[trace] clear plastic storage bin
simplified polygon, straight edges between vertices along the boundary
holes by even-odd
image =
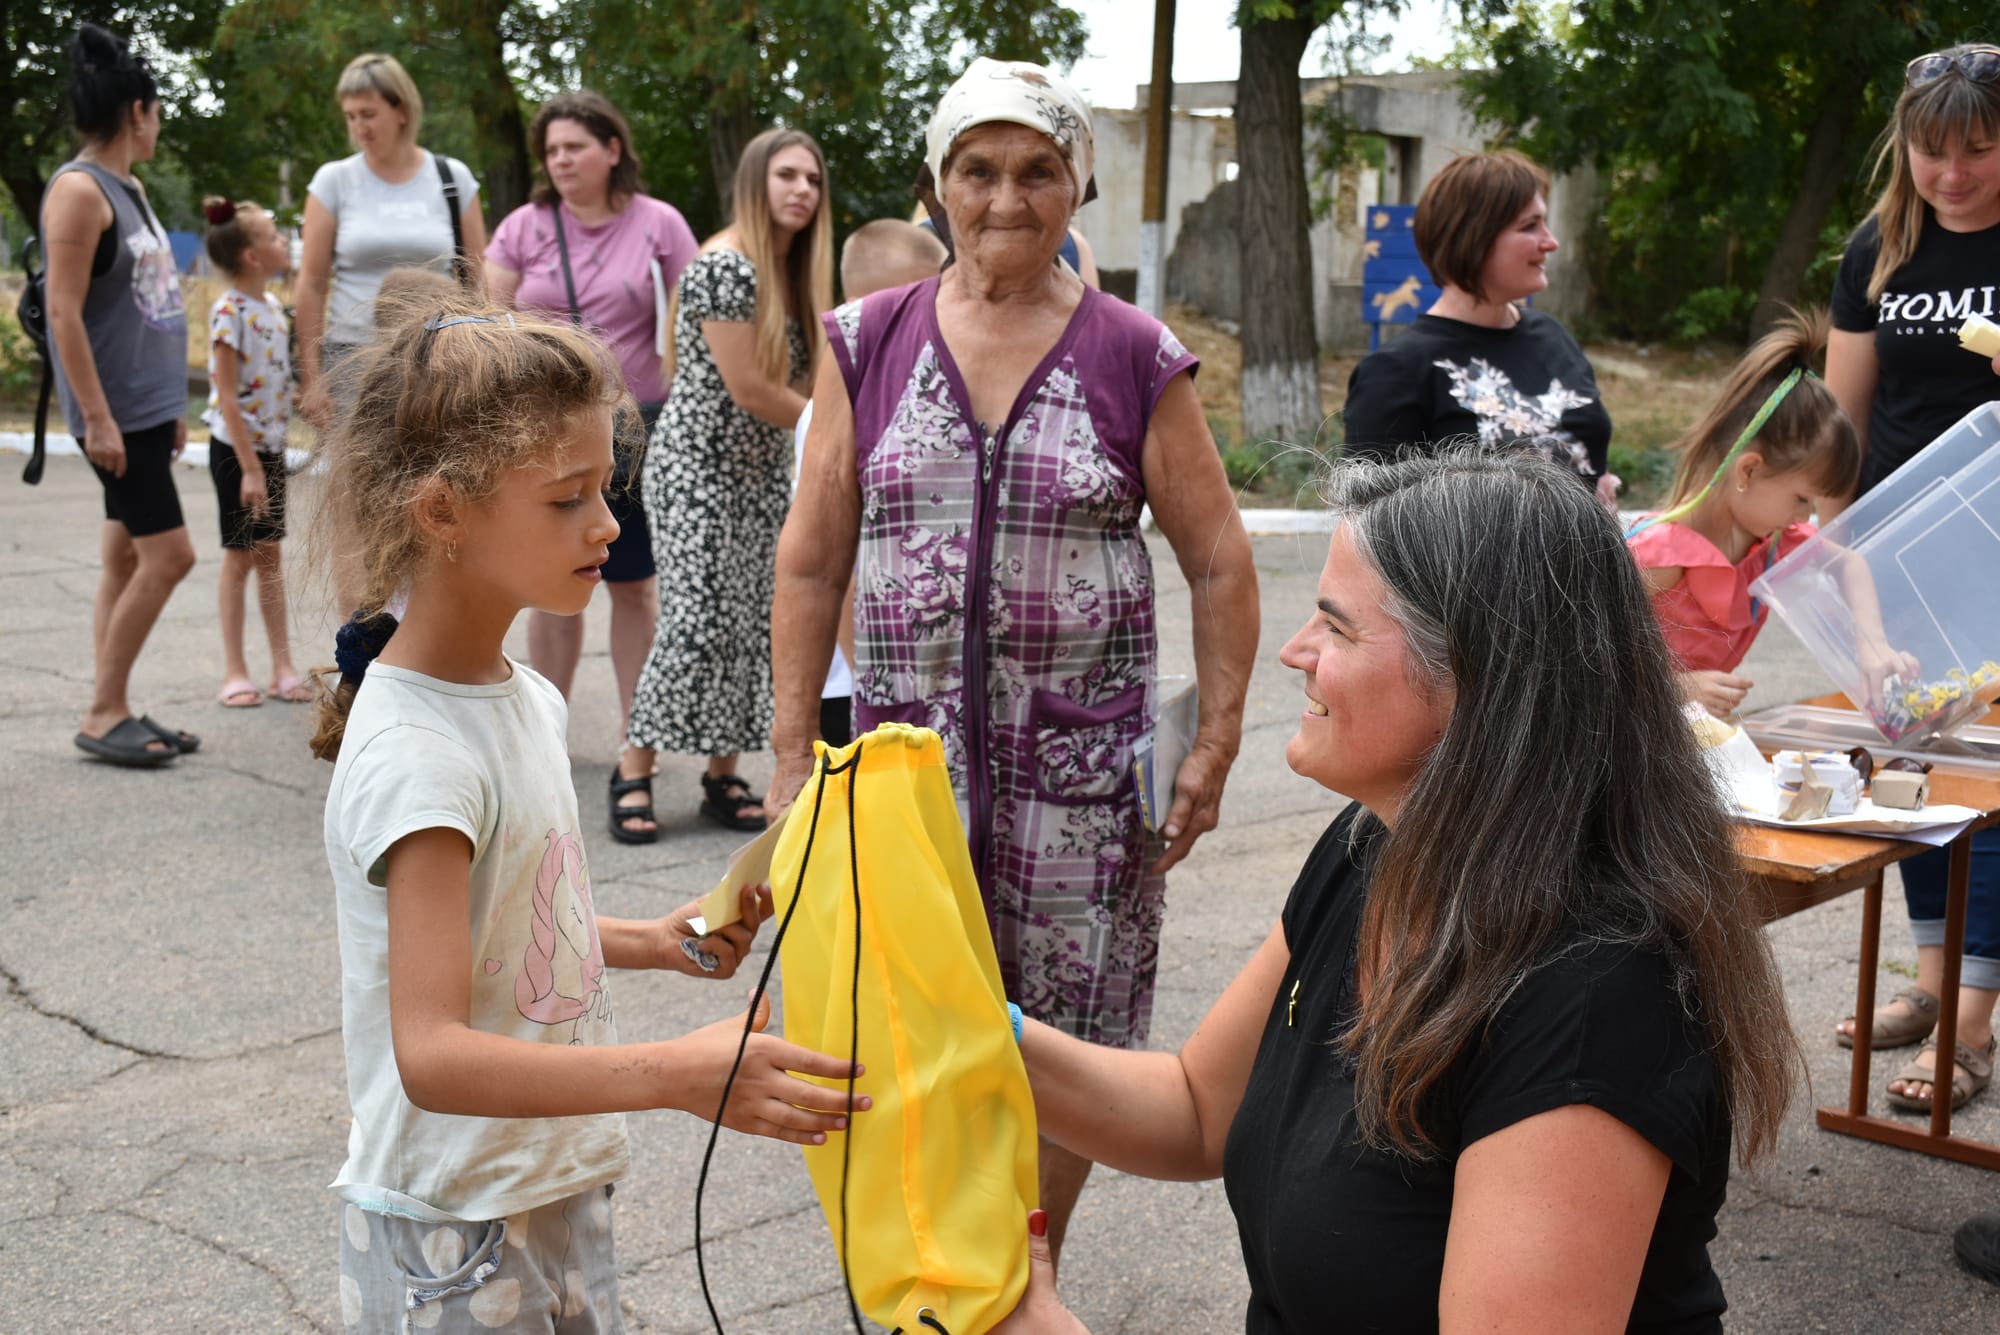
[[[2000,693],[2000,447],[2000,403],[1988,403],[1973,411],[1751,585],[1805,644],[1836,684],[1890,741],[1910,744],[1977,720]]]

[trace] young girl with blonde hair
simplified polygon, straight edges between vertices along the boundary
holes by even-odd
[[[832,305],[831,225],[824,159],[816,142],[802,131],[778,129],[761,133],[745,147],[735,175],[733,221],[708,241],[680,277],[674,304],[675,376],[667,407],[656,428],[641,480],[661,584],[659,623],[631,705],[628,745],[707,757],[700,814],[729,830],[759,830],[767,824],[761,798],[735,770],[738,753],[765,749],[773,718],[769,614],[775,594],[776,543],[790,505],[791,432],[804,407],[824,337],[819,316]],[[623,780],[614,789],[650,793],[650,776]]]
[[[769,903],[767,891],[744,887],[741,922],[699,939],[688,924],[695,904],[652,922],[597,917],[566,753],[564,702],[551,684],[504,654],[502,639],[524,607],[574,614],[588,601],[617,528],[602,494],[614,469],[613,412],[625,397],[614,359],[589,334],[455,298],[398,324],[360,358],[356,403],[331,445],[330,521],[363,563],[364,606],[337,636],[338,685],[322,699],[315,753],[337,763],[326,806],[325,842],[336,891],[342,959],[344,1048],[354,1120],[340,1175],[343,1319],[362,1328],[508,1329],[592,1310],[604,1330],[620,1322],[608,1195],[628,1164],[623,1110],[670,1107],[713,1117],[747,1021],[737,1016],[669,1041],[618,1044],[605,968],[659,968],[725,978],[738,966]],[[788,1073],[845,1079],[850,1064],[752,1033],[724,1120],[732,1129],[807,1144],[845,1125],[844,1098]],[[408,593],[400,622],[380,610],[399,589]]]

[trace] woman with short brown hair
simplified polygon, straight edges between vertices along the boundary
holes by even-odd
[[[1583,352],[1561,323],[1525,303],[1548,285],[1546,263],[1559,245],[1548,224],[1549,177],[1541,167],[1516,152],[1463,154],[1442,168],[1422,192],[1413,226],[1420,257],[1441,289],[1440,297],[1404,332],[1355,366],[1344,411],[1345,452],[1348,457],[1385,459],[1463,441],[1536,453],[1571,469],[1609,505],[1619,485],[1606,466],[1612,425]]]

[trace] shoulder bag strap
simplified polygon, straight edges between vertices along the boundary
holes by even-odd
[[[453,276],[461,284],[465,284],[469,276],[469,270],[465,260],[463,230],[459,206],[459,190],[448,159],[443,155],[433,153],[433,160],[440,178],[453,238]]]
[[[560,217],[561,203],[559,199],[551,208],[552,216],[565,283],[572,322],[581,327],[582,323],[579,304],[566,242],[565,230]]]

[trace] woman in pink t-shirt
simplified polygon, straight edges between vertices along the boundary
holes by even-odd
[[[487,249],[487,282],[497,303],[567,315],[603,338],[617,357],[649,432],[667,397],[665,314],[668,295],[698,245],[680,211],[643,193],[628,124],[607,98],[584,91],[556,96],[542,106],[530,129],[530,144],[547,178],[531,201],[503,219]],[[611,656],[621,698],[621,737],[658,615],[657,581],[646,517],[630,475],[630,457],[621,457],[611,505],[621,530],[602,573],[612,599]],[[651,808],[652,751],[625,744],[610,780],[610,833],[623,843],[652,843],[658,834]],[[528,649],[531,663],[567,696],[583,647],[582,617],[531,612]]]

